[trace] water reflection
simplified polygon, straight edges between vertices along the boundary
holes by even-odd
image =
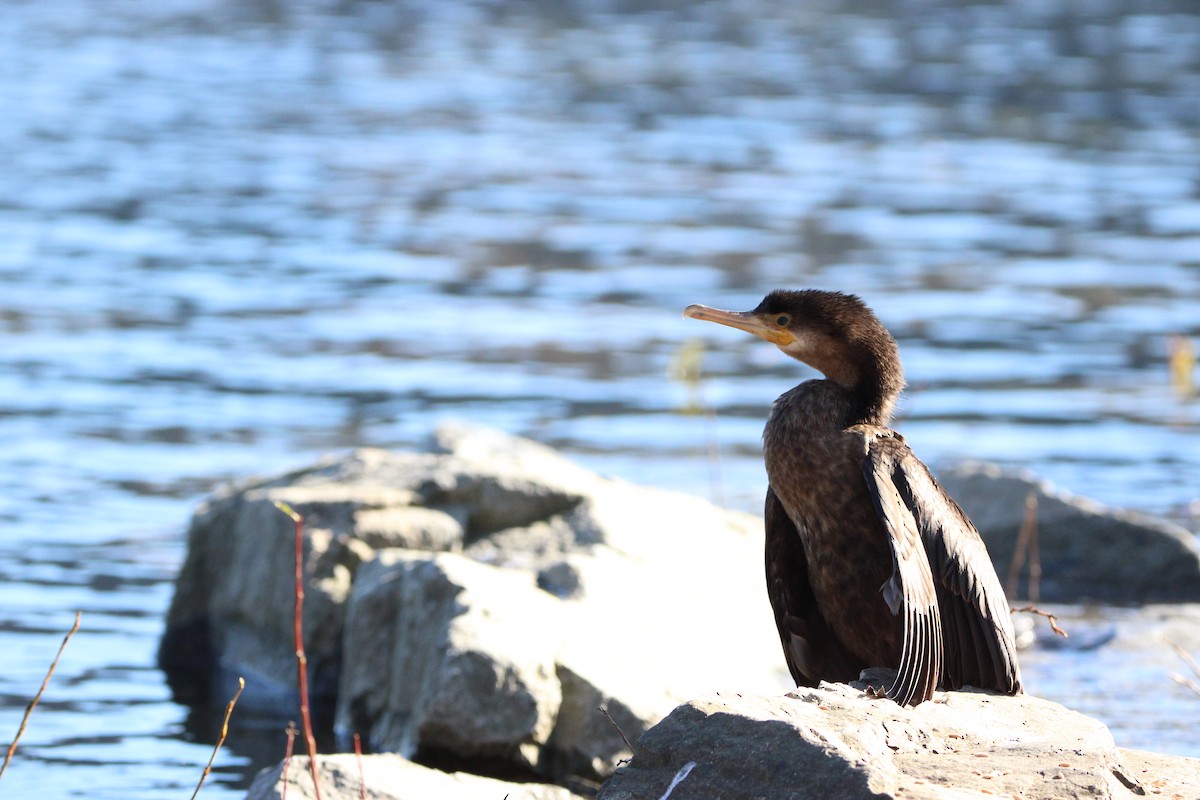
[[[224,3],[190,0],[94,7],[72,0],[7,4],[0,30],[4,171],[0,172],[0,452],[2,723],[15,720],[78,607],[86,619],[4,785],[9,792],[43,790],[47,762],[63,795],[157,797],[195,784],[212,730],[169,702],[152,660],[190,506],[218,480],[295,466],[327,450],[361,445],[415,447],[440,418],[462,417],[547,441],[598,470],[758,508],[763,480],[757,441],[768,402],[798,379],[796,366],[752,342],[706,337],[704,397],[716,420],[679,414],[689,391],[664,377],[674,352],[695,333],[677,315],[690,302],[750,308],[768,287],[805,285],[859,291],[899,335],[911,386],[901,411],[903,432],[927,461],[968,456],[1030,467],[1078,493],[1192,519],[1200,473],[1196,402],[1175,396],[1166,365],[1168,337],[1200,334],[1200,203],[1197,199],[1200,13],[1180,0],[1128,14],[1120,4],[907,2],[741,3]],[[1095,708],[1127,743],[1157,747],[1179,709],[1136,710],[1143,697],[1113,691]],[[237,730],[208,795],[232,797],[261,753]],[[720,481],[709,460],[710,442],[721,446]]]

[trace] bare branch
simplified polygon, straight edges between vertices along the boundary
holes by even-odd
[[[216,756],[223,744],[227,736],[229,721],[235,705],[245,687],[244,678],[239,677],[239,687],[234,695],[227,705],[221,730],[220,735],[208,762],[201,776],[198,784],[192,796],[192,800],[196,799],[210,772]]]
[[[16,735],[9,746],[3,763],[0,767],[0,777],[2,777],[14,754],[20,739],[26,728],[29,719],[34,709],[38,704],[45,691],[67,645],[80,626],[81,612],[77,611],[73,626],[65,636],[56,656],[51,664],[47,673],[37,693],[27,707]]]
[[[361,738],[357,731],[353,734],[354,748],[359,776],[359,788],[360,800],[366,800],[367,798],[365,779],[363,768]]]
[[[304,599],[303,517],[285,503],[275,501],[276,507],[295,522],[295,590],[294,633],[295,647],[298,669],[298,685],[302,726],[307,745],[310,773],[313,783],[316,800],[321,800],[317,763],[317,749],[312,728],[308,689],[307,660],[303,640],[303,603]]]
[[[1013,609],[1013,613],[1030,613],[1047,618],[1050,625],[1054,633],[1064,638],[1069,638],[1069,634],[1057,624],[1057,616],[1037,608],[1033,603],[1021,608]]]
[[[288,776],[291,760],[293,753],[295,739],[298,732],[293,721],[289,721],[286,731],[287,739],[285,754],[282,766],[281,773],[282,790],[281,791],[281,800],[287,800]]]

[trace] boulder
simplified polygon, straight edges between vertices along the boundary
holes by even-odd
[[[333,727],[343,742],[359,731],[371,752],[392,751],[424,763],[488,774],[597,785],[630,752],[623,738],[634,739],[686,699],[716,686],[778,692],[790,687],[762,584],[760,519],[720,509],[694,497],[609,480],[577,467],[543,446],[491,431],[458,427],[439,429],[427,454],[361,450],[274,478],[246,481],[217,493],[197,510],[189,530],[187,552],[158,654],[181,698],[226,703],[239,674],[248,680],[238,707],[294,719],[296,706],[293,632],[295,524],[273,505],[283,501],[304,515],[305,638],[316,719]]]
[[[1200,760],[1139,753],[1117,749],[1103,724],[1051,702],[1027,696],[1013,698],[972,691],[938,693],[934,700],[909,709],[869,695],[854,686],[823,684],[817,689],[800,689],[781,697],[715,692],[682,705],[638,740],[631,763],[618,769],[601,789],[598,800],[632,800],[644,798],[731,800],[809,798],[943,800],[1002,796],[1052,800],[1068,798],[1126,798],[1154,793],[1169,797],[1195,797],[1200,789]]]
[[[518,800],[581,800],[565,788],[543,784],[506,782],[461,772],[449,773],[425,767],[393,754],[364,755],[359,762],[352,753],[317,757],[321,800],[359,800],[363,786],[368,800],[475,800],[479,798]],[[262,771],[254,780],[247,794],[247,800],[282,800],[285,796],[297,800],[314,800],[319,795],[314,791],[307,756],[294,756],[289,763],[285,778],[282,764]]]
[[[1156,602],[1200,602],[1200,547],[1192,533],[1173,523],[1133,511],[1108,508],[1096,502],[1063,491],[1025,471],[1008,471],[991,464],[965,463],[938,473],[940,482],[970,516],[986,543],[1001,580],[1008,574],[1030,495],[1036,500],[1037,540],[1042,570],[1039,599],[1052,602],[1100,601],[1121,604]]]
[[[385,550],[359,570],[347,610],[346,649],[337,712],[338,729],[363,733],[373,749],[464,762],[498,760],[533,770],[558,716],[562,693],[556,671],[556,653],[564,628],[556,598],[538,589],[529,573],[497,569],[454,554],[431,554],[408,550]]]
[[[449,427],[438,432],[433,453],[397,453],[366,448],[270,479],[252,479],[221,489],[199,507],[189,525],[187,554],[168,614],[158,658],[182,698],[197,702],[231,696],[240,675],[259,689],[241,701],[250,709],[281,712],[295,706],[293,633],[294,525],[274,504],[285,502],[305,517],[305,641],[315,707],[333,707],[340,672],[342,616],[356,569],[380,550],[395,547],[454,552],[473,546],[489,551],[492,562],[533,562],[532,552],[558,556],[571,542],[548,544],[549,535],[542,535],[540,552],[525,538],[504,553],[489,545],[489,533],[503,537],[528,526],[538,530],[581,503],[585,492],[600,479],[541,446],[486,430]]]

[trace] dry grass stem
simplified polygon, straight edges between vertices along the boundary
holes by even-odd
[[[1200,665],[1190,653],[1181,646],[1173,641],[1164,637],[1163,640],[1189,668],[1199,679],[1200,677]]]
[[[303,642],[304,561],[303,554],[303,517],[286,504],[276,501],[275,506],[293,520],[295,525],[295,545],[294,549],[295,573],[294,635],[298,672],[298,687],[300,699],[301,723],[307,746],[310,773],[313,783],[316,800],[321,800],[316,759],[317,751],[314,735],[312,729],[307,676],[307,659]]]
[[[1189,689],[1200,697],[1200,674],[1200,663],[1184,648],[1170,639],[1162,636],[1162,641],[1175,652],[1178,657],[1184,662],[1196,677],[1194,678],[1176,674],[1171,674],[1172,680]]]
[[[77,611],[75,617],[73,626],[65,636],[56,656],[51,664],[43,681],[37,693],[27,707],[16,735],[9,746],[3,763],[0,767],[0,778],[4,774],[14,754],[20,739],[24,732],[33,710],[37,706],[47,687],[63,653],[67,645],[80,626],[81,612]]]
[[[1005,586],[1006,595],[1011,599],[1017,598],[1020,571],[1028,556],[1029,566],[1029,573],[1027,598],[1034,604],[1039,601],[1041,572],[1040,553],[1038,542],[1037,497],[1033,491],[1027,495],[1025,514],[1017,539]]]
[[[1053,614],[1042,610],[1031,604],[1021,608],[1013,609],[1013,613],[1030,613],[1047,618],[1048,621],[1054,633],[1064,638],[1069,638],[1069,634],[1057,624],[1057,617]]]
[[[1198,696],[1200,696],[1200,683],[1191,678],[1174,673],[1170,675],[1171,679],[1190,690]]]
[[[616,730],[620,736],[629,751],[633,752],[633,746],[623,731],[603,705],[596,708],[600,713],[604,715]]]
[[[711,502],[723,508],[725,504],[721,456],[716,423],[717,419],[716,410],[704,400],[704,377],[702,367],[705,346],[704,339],[691,339],[684,343],[673,356],[668,371],[668,377],[684,384],[688,389],[688,399],[680,411],[685,415],[704,414],[706,422],[707,457],[709,468]]]
[[[192,800],[195,800],[209,775],[216,756],[227,737],[229,721],[235,705],[245,687],[245,679],[239,676],[239,688],[227,705],[220,734],[209,760],[201,776],[197,786],[192,796]]]

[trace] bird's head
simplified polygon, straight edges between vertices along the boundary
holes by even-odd
[[[856,296],[843,293],[809,289],[772,291],[752,310],[744,312],[727,311],[696,304],[688,306],[683,313],[685,317],[714,322],[747,331],[777,346],[785,353],[819,370],[829,380],[854,394],[877,393],[888,408],[904,385],[898,349],[894,340],[875,314]]]

